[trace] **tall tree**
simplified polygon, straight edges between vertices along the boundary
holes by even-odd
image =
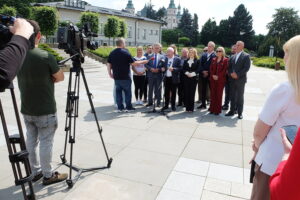
[[[148,4],[146,7],[146,17],[152,19],[157,20],[156,11],[154,9],[152,4]]]
[[[193,36],[192,32],[193,30],[193,22],[192,17],[188,10],[189,9],[183,9],[183,13],[179,24],[178,27],[182,32],[183,33],[182,37],[183,36],[187,37],[191,39]]]
[[[162,39],[163,43],[165,43],[169,45],[174,43],[178,43],[179,41],[179,39],[182,34],[181,30],[177,29],[163,29],[162,32]]]
[[[54,35],[57,29],[58,25],[58,17],[56,8],[43,6],[41,7],[34,7],[33,10],[32,16],[35,21],[37,21],[41,29],[41,33],[46,36],[46,37],[50,35]]]
[[[92,32],[98,34],[99,30],[99,15],[98,13],[90,12],[82,12],[80,18],[80,26],[83,27],[84,25],[84,24],[88,23],[90,26]]]
[[[278,8],[280,9],[276,9],[276,13],[273,15],[273,19],[272,22],[268,23],[267,27],[269,31],[268,35],[274,37],[279,41],[278,45],[280,46],[289,39],[294,36],[300,33],[300,19],[297,11],[293,8]]]
[[[25,18],[30,18],[31,14],[31,4],[30,6],[31,0],[0,0],[0,7],[3,7],[5,5],[12,7],[14,7],[17,11],[17,15],[18,15]]]
[[[229,17],[229,26],[231,35],[230,40],[231,43],[235,43],[237,40],[241,40],[244,41],[246,46],[251,42],[252,37],[255,33],[253,29],[253,21],[252,17],[243,4],[240,4],[236,9],[234,12],[234,13],[233,17]]]
[[[156,20],[162,21],[165,26],[167,23],[165,20],[166,14],[167,16],[167,11],[165,7],[163,7],[159,9],[158,10],[156,13]]]
[[[215,41],[217,37],[218,28],[215,20],[214,19],[210,19],[203,25],[201,33],[201,43],[205,45],[210,41]]]
[[[119,24],[119,18],[114,16],[112,16],[108,18],[107,22],[104,27],[104,33],[105,37],[109,38],[109,46],[110,44],[110,38],[113,38],[113,44],[116,37],[118,37],[120,31]]]
[[[194,14],[192,26],[192,35],[191,42],[193,46],[197,46],[199,42],[199,28],[198,19],[198,15],[196,14]]]
[[[122,19],[120,19],[119,22],[119,33],[118,37],[123,37],[124,39],[127,35],[127,26],[124,20]]]
[[[231,31],[229,27],[229,20],[225,19],[223,20],[221,20],[219,25],[218,27],[217,40],[216,42],[221,45],[227,47],[231,46],[233,44],[230,40],[230,36],[231,32],[230,34]]]

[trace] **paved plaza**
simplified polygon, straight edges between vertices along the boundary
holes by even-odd
[[[248,76],[245,93],[245,103],[244,120],[224,117],[224,113],[219,116],[209,115],[207,111],[197,111],[191,114],[184,112],[182,108],[168,114],[169,118],[155,114],[140,113],[148,109],[138,106],[136,112],[126,113],[117,113],[114,108],[112,94],[113,80],[108,77],[105,65],[89,60],[84,66],[99,121],[103,128],[103,135],[109,154],[114,160],[110,169],[86,173],[82,175],[72,189],[68,189],[66,182],[44,187],[40,180],[34,184],[37,199],[54,200],[236,200],[249,199],[252,187],[249,183],[249,161],[252,156],[251,143],[252,133],[257,116],[269,92],[274,85],[287,79],[284,71],[276,71],[252,66]],[[79,109],[80,113],[77,125],[76,141],[74,153],[74,163],[81,167],[92,167],[106,165],[106,159],[93,116],[90,112],[89,102],[82,83]],[[58,112],[59,126],[56,132],[53,157],[54,165],[61,172],[68,172],[68,168],[62,166],[59,156],[63,151],[65,136],[64,128],[65,122],[65,109],[68,78],[69,74],[65,72],[65,81],[56,85],[56,96]],[[23,199],[20,187],[15,187],[11,166],[8,160],[8,155],[1,125],[0,134],[0,155],[1,159],[0,172],[0,200],[14,200]],[[9,92],[4,92],[1,96],[9,128],[12,133],[17,132]],[[18,88],[15,94],[19,97]]]

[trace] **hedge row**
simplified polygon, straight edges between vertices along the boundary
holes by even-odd
[[[92,52],[94,54],[103,58],[108,58],[109,55],[111,51],[115,49],[114,47],[102,47],[100,48],[99,48],[95,50],[90,50],[90,52]],[[136,48],[134,47],[129,47],[127,48],[132,56],[136,56]]]
[[[252,60],[253,60],[253,64],[260,67],[264,67],[273,69],[275,68],[276,58],[272,57],[274,58],[268,57],[262,57],[256,58],[258,57],[253,57]],[[282,58],[277,58],[277,61],[281,62],[280,63],[280,69],[284,70],[285,68],[284,62]]]
[[[56,51],[51,48],[50,47],[49,45],[45,44],[39,44],[38,48],[39,46],[39,48],[48,52],[54,56],[56,58],[57,62],[58,62],[64,59],[64,58],[59,55]]]

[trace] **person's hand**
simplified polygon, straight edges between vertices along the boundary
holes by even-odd
[[[164,72],[165,70],[164,66],[162,69],[161,67],[161,71]]]
[[[109,73],[110,78],[113,79],[113,77],[112,73]]]
[[[258,149],[255,144],[254,140],[252,140],[252,150],[257,153],[258,151]]]
[[[280,130],[283,144],[284,148],[284,153],[283,160],[287,160],[289,156],[290,152],[292,148],[292,146],[288,139],[287,139],[285,130],[281,128]]]
[[[203,77],[206,77],[204,78],[208,77],[208,71],[203,71],[202,74],[203,72]]]
[[[257,154],[257,152],[255,152],[253,156],[249,162],[250,165],[255,158]]]
[[[168,70],[171,72],[174,70],[173,66],[172,68],[171,66]]]
[[[234,79],[238,79],[238,77],[236,73],[234,71],[232,74],[231,72],[231,77]]]
[[[216,75],[214,75],[212,76],[215,81],[219,80],[218,79],[218,76]]]
[[[154,73],[154,68],[150,68],[150,71]]]
[[[15,34],[13,35],[18,35],[23,37],[27,39],[29,39],[34,32],[34,30],[30,23],[24,19],[19,18],[14,21],[14,25],[9,27],[11,33]]]

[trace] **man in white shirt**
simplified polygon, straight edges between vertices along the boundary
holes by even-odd
[[[165,104],[162,110],[168,109],[170,100],[170,96],[171,98],[171,103],[172,111],[176,111],[175,103],[176,101],[176,95],[179,83],[180,83],[180,71],[182,70],[181,66],[181,62],[180,58],[175,56],[174,53],[174,49],[170,46],[167,50],[167,54],[163,68],[163,71],[165,71],[165,77],[164,82],[165,90],[164,92]]]

